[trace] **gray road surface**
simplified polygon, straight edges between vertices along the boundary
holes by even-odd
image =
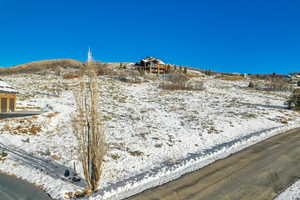
[[[8,176],[3,174],[0,174],[0,200],[51,200],[51,198],[45,193],[33,185],[26,182],[22,180],[16,178],[12,176]]]
[[[23,112],[19,111],[21,112],[14,112],[0,113],[0,119],[13,118],[19,117],[23,117],[37,115],[44,113],[43,111],[21,111]]]
[[[131,200],[272,200],[281,192],[298,179],[300,179],[300,128],[284,133],[252,146],[225,159],[216,162],[206,167],[182,177],[177,180],[173,181],[156,188],[148,190],[128,199]]]

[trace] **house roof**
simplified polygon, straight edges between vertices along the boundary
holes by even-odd
[[[136,65],[141,65],[142,67],[145,63],[150,64],[158,65],[159,64],[165,64],[163,61],[157,58],[153,57],[147,57],[143,59],[142,60],[136,63]]]
[[[141,61],[147,62],[145,63],[152,62],[158,64],[165,64],[163,61],[157,58],[153,57],[148,57],[146,58],[145,58]]]
[[[0,79],[0,92],[9,93],[17,93],[17,90],[7,83]]]

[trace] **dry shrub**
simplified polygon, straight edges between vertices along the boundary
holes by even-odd
[[[300,110],[300,89],[295,89],[292,94],[289,98],[287,102],[288,104],[288,108],[291,109],[293,108],[295,110]]]
[[[292,89],[292,86],[286,80],[279,78],[270,78],[266,80],[259,80],[255,79],[250,81],[248,86],[249,88],[253,88],[257,90],[268,91],[280,91],[284,92],[293,90]]]
[[[186,85],[188,85],[186,86],[192,89],[192,90],[196,90],[200,91],[205,90],[204,83],[204,81],[202,80],[192,79],[188,81]]]
[[[97,80],[97,69],[95,63],[88,63],[82,70],[82,74],[79,91],[73,92],[76,99],[77,109],[77,116],[74,117],[73,124],[73,130],[78,140],[79,156],[82,164],[83,170],[84,175],[87,186],[88,194],[90,194],[98,188],[99,181],[101,176],[103,159],[106,152],[106,147],[104,135],[104,131],[101,123],[100,118],[99,112],[97,107],[99,103],[99,99]]]
[[[290,85],[289,86],[288,82],[282,79],[276,78],[272,78],[274,79],[270,79],[266,81],[265,82],[263,90],[272,91],[290,91],[292,89]]]
[[[167,83],[163,83],[159,85],[159,88],[167,90],[190,90],[191,88],[186,87],[186,83],[189,79],[186,75],[178,73],[172,73],[165,76],[166,81],[168,81]]]
[[[175,84],[185,84],[189,79],[186,75],[178,73],[170,73],[172,74],[168,74],[165,76],[166,80],[171,82]]]
[[[63,79],[75,79],[79,78],[79,75],[71,74],[67,74],[63,76]]]
[[[55,113],[50,113],[45,116],[48,118],[52,118],[58,115],[60,113],[58,112],[53,112]]]
[[[57,155],[51,155],[51,157],[52,159],[57,161],[62,159],[61,158],[61,157]]]
[[[166,80],[169,82],[161,83],[159,86],[159,88],[166,90],[204,90],[204,85],[203,81],[191,79],[189,79],[186,75],[182,74],[170,74],[166,76]]]
[[[143,152],[139,151],[129,151],[128,153],[132,156],[142,156],[145,154]]]
[[[254,88],[255,86],[255,85],[251,80],[248,85],[249,88]]]
[[[117,77],[118,80],[124,82],[128,83],[132,83],[136,84],[141,83],[143,82],[143,78],[140,76],[138,72],[130,71],[125,71],[127,72],[123,71],[125,72],[120,73]]]
[[[101,63],[102,62],[97,62],[93,64],[96,71],[97,76],[104,75],[113,76],[118,75],[118,72],[113,70],[114,69],[107,64]],[[87,67],[87,64],[84,66]]]
[[[36,135],[42,130],[40,126],[35,124],[27,125],[24,126],[23,123],[22,125],[18,125],[15,127],[7,125],[6,125],[0,130],[2,131],[6,131],[13,134],[20,135]]]
[[[241,76],[221,76],[223,77],[219,77],[223,80],[234,80],[232,81],[237,80],[243,80],[245,79]]]

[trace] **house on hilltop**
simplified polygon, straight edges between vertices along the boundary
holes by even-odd
[[[153,67],[157,65],[164,65],[165,63],[161,60],[157,58],[153,57],[147,57],[143,59],[137,63],[136,64],[136,65],[141,66],[150,67],[148,66],[153,66]]]
[[[292,73],[290,74],[291,82],[295,84],[299,84],[297,83],[300,82],[300,72],[294,72],[296,73]]]
[[[137,70],[142,71],[148,72],[151,73],[156,73],[158,74],[163,73],[167,73],[171,70],[172,66],[172,65],[165,64],[163,61],[157,58],[153,57],[147,57],[143,59],[135,64]]]
[[[0,79],[0,113],[13,112],[15,111],[16,107],[16,97],[17,91],[11,86],[5,82]]]

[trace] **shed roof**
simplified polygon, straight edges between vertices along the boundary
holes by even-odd
[[[4,93],[2,92],[7,93],[17,93],[17,90],[7,83],[0,79],[0,94],[1,92]]]

